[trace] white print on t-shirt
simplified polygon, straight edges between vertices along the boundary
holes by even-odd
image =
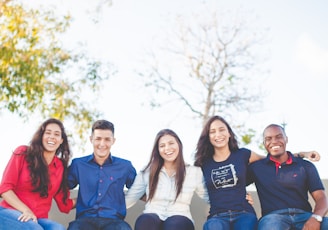
[[[219,169],[213,169],[211,174],[211,178],[214,185],[216,189],[220,188],[231,187],[235,186],[237,184],[238,178],[236,174],[235,168],[233,164],[229,164],[218,168]]]

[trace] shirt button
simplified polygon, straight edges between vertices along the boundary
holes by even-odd
[[[98,181],[101,183],[104,181],[102,180]]]
[[[99,193],[98,196],[101,196],[101,193]]]

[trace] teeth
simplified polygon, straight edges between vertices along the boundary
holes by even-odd
[[[54,144],[54,142],[48,142],[48,144]]]
[[[217,142],[221,142],[225,139],[218,139],[214,140]]]
[[[279,146],[273,146],[272,149],[279,149],[281,147]]]

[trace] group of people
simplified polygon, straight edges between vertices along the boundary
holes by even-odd
[[[130,161],[112,155],[111,148],[115,142],[114,125],[106,120],[98,120],[93,124],[90,139],[93,146],[93,153],[87,156],[73,159],[69,165],[71,154],[65,130],[61,121],[52,118],[45,121],[37,130],[28,146],[19,146],[13,153],[5,169],[0,186],[0,195],[2,199],[0,206],[0,229],[61,230],[64,226],[47,218],[53,197],[62,212],[68,213],[71,209],[76,208],[76,217],[68,226],[68,230],[131,230],[131,226],[124,220],[128,209],[141,199],[145,201],[145,209],[135,222],[134,230],[194,230],[194,224],[190,210],[191,201],[194,193],[210,204],[208,220],[204,223],[203,230],[221,229],[266,230],[297,229],[328,230],[328,220],[325,216],[328,210],[328,201],[321,181],[315,166],[304,157],[316,162],[321,156],[315,151],[292,154],[285,149],[288,141],[284,128],[275,124],[268,125],[263,131],[263,143],[268,154],[263,156],[245,148],[239,148],[236,136],[229,124],[221,116],[213,116],[206,123],[199,138],[196,149],[194,166],[187,164],[183,157],[183,145],[177,134],[169,129],[160,130],[155,139],[149,161],[138,174]],[[260,201],[262,213],[259,221],[252,205],[252,198],[247,195],[246,186],[255,183]],[[77,198],[70,198],[70,190],[78,186]],[[308,200],[309,192],[315,201],[313,210]]]

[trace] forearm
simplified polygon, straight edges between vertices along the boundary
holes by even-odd
[[[310,160],[310,161],[314,161],[315,162],[320,160],[320,154],[318,152],[314,151],[310,151],[306,152],[302,151],[301,152],[293,154],[295,157],[306,158]]]
[[[321,216],[325,216],[327,214],[328,210],[328,201],[326,195],[325,197],[321,197],[320,199],[316,201],[316,203],[314,207],[313,213]]]
[[[17,210],[23,213],[24,212],[28,211],[32,212],[29,207],[24,204],[17,196],[12,190],[9,190],[1,194],[2,198],[11,206]]]
[[[249,161],[249,163],[253,163],[253,162],[266,158],[264,157],[266,156],[262,155],[255,153],[257,152],[251,151],[251,155]]]

